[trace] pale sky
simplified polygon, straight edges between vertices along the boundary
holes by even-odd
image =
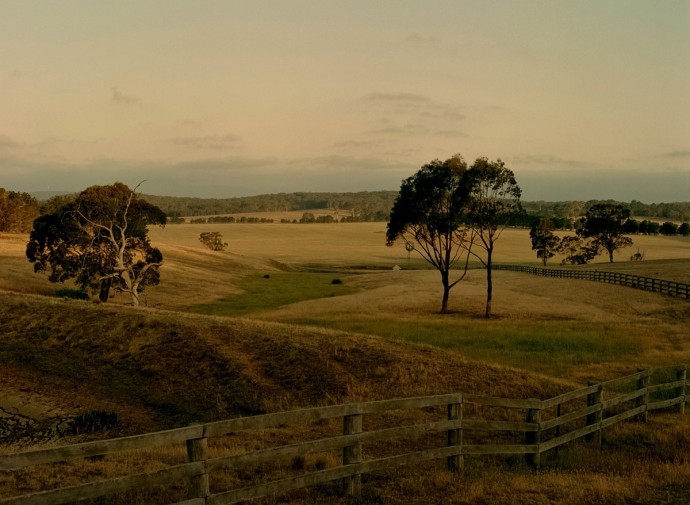
[[[455,0],[451,1],[365,0],[222,1],[200,0],[0,0],[0,187],[17,191],[79,191],[90,185],[122,181],[151,194],[218,198],[281,192],[395,190],[424,163],[461,153],[470,164],[476,157],[501,158],[515,172],[525,200],[608,199],[650,202],[690,201],[690,0]]]

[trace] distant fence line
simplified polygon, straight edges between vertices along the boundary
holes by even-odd
[[[603,271],[582,271],[566,269],[554,269],[517,265],[498,265],[493,265],[494,270],[500,270],[522,272],[540,276],[586,280],[614,284],[663,294],[681,298],[690,299],[690,285],[685,283],[624,273]]]
[[[0,471],[12,471],[37,465],[104,456],[118,452],[184,443],[187,449],[186,462],[157,471],[0,499],[1,505],[33,505],[60,504],[155,487],[188,484],[188,497],[176,505],[215,505],[239,502],[338,480],[344,483],[344,495],[360,496],[363,474],[444,458],[448,469],[458,471],[464,466],[464,456],[501,455],[524,455],[534,466],[539,466],[541,457],[546,452],[583,437],[601,444],[602,430],[630,418],[646,420],[649,411],[672,408],[683,414],[687,400],[687,365],[664,368],[641,370],[634,374],[604,382],[590,382],[588,386],[547,400],[501,398],[461,393],[336,405],[233,419],[142,435],[4,455],[0,455]],[[226,435],[309,423],[309,433],[320,431],[325,421],[341,419],[342,434],[249,452],[218,455],[220,444],[209,446],[209,440],[220,439]],[[222,486],[224,472],[241,472],[281,462],[288,467],[301,457],[327,451],[338,451],[337,466],[310,471],[297,468],[298,475],[212,493],[209,479],[214,478],[214,490]],[[398,418],[391,428],[391,413],[416,411],[425,421],[401,425]],[[377,441],[408,441],[392,445],[398,454],[384,454],[374,447]],[[374,428],[363,432],[364,415]],[[385,415],[375,423],[377,414]]]

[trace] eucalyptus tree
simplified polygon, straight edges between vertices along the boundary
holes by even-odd
[[[577,234],[582,237],[592,239],[595,246],[608,252],[610,264],[614,262],[613,255],[616,250],[633,245],[632,239],[624,235],[624,223],[630,218],[631,210],[621,204],[601,203],[590,207],[584,216],[580,220],[581,227],[577,230]]]
[[[392,246],[398,238],[403,238],[409,251],[414,250],[436,269],[440,273],[443,291],[440,313],[447,313],[450,290],[466,275],[471,247],[471,232],[466,226],[466,217],[468,198],[466,179],[467,165],[463,158],[458,154],[445,161],[435,160],[423,166],[413,175],[403,181],[398,195],[393,205],[387,227],[386,242],[388,246]],[[456,278],[451,278],[451,270],[464,259],[464,266]]]
[[[530,230],[530,237],[532,245],[532,250],[537,250],[537,257],[541,259],[544,266],[546,266],[548,259],[554,257],[559,250],[561,242],[559,238],[553,233],[553,228],[552,219],[545,217],[540,217],[533,225]]]
[[[0,187],[0,232],[23,233],[28,232],[31,228],[32,221],[39,215],[39,206],[37,200],[29,194],[6,190]]]
[[[81,289],[99,293],[99,299],[103,302],[107,301],[111,289],[129,294],[133,305],[139,305],[141,293],[145,285],[157,285],[160,279],[159,270],[163,259],[160,250],[152,246],[148,237],[148,225],[166,225],[166,214],[157,207],[138,197],[136,191],[119,182],[112,185],[88,187],[76,197],[54,207],[34,221],[26,251],[27,257],[37,272],[49,271],[49,281],[62,282],[73,278]]]
[[[491,161],[482,156],[476,160],[465,176],[469,206],[467,216],[467,221],[473,232],[473,241],[479,248],[484,250],[483,254],[472,252],[473,256],[480,260],[486,269],[487,289],[485,316],[490,318],[493,288],[492,268],[495,245],[505,227],[509,225],[512,219],[524,213],[520,202],[521,190],[512,171],[506,167],[504,162],[499,159]]]

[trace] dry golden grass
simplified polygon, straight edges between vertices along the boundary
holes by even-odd
[[[177,225],[151,231],[152,240],[165,254],[161,285],[148,290],[149,308],[124,307],[124,296],[104,305],[50,298],[56,287],[34,272],[24,256],[26,235],[3,235],[0,240],[0,381],[0,405],[12,404],[33,415],[95,409],[116,410],[122,421],[120,435],[243,414],[338,402],[459,391],[511,397],[548,397],[580,385],[589,378],[608,379],[646,365],[665,365],[690,361],[690,346],[687,339],[688,302],[611,285],[536,277],[508,272],[495,272],[494,319],[483,320],[484,272],[476,270],[452,291],[450,316],[436,315],[440,298],[438,274],[431,270],[408,270],[408,255],[401,245],[385,248],[385,223],[317,225],[257,224]],[[560,453],[543,472],[534,472],[518,460],[468,460],[465,473],[450,475],[437,464],[365,478],[365,503],[561,503],[566,504],[689,503],[690,469],[685,452],[689,425],[686,418],[654,416],[648,425],[632,424],[607,432],[605,452],[578,445]],[[331,270],[357,291],[342,297],[304,301],[252,313],[242,320],[180,313],[181,309],[243,292],[244,277],[318,268]],[[613,266],[601,261],[585,268],[612,269],[689,282],[690,239],[636,236],[633,248],[618,255]],[[498,243],[496,262],[537,264],[526,230],[507,230]],[[336,484],[264,500],[258,503],[342,503]],[[20,478],[26,490],[64,481],[61,472],[47,469],[32,476],[0,475],[0,492],[16,489]],[[589,361],[565,362],[561,351],[548,345],[575,345],[579,334],[585,344],[606,353]],[[229,245],[227,253],[212,253],[197,240],[201,231],[220,231]],[[82,469],[88,479],[117,475],[136,463],[125,462]],[[293,463],[308,468],[335,464],[332,456],[324,455]],[[174,457],[167,453],[153,453],[142,461],[151,468]],[[157,494],[137,498],[126,497],[112,503],[153,503]],[[622,261],[639,248],[646,252],[644,262]],[[474,346],[472,342],[508,342],[505,348]],[[269,439],[300,435],[275,432],[262,435]],[[599,348],[596,342],[610,342],[620,347]],[[410,267],[425,266],[413,256]],[[528,343],[524,351],[515,350],[519,342]],[[535,341],[547,350],[531,349]]]
[[[472,390],[490,394],[539,396],[550,395],[566,386],[506,368],[489,366],[435,349],[335,331],[248,320],[218,318],[156,310],[118,307],[24,295],[0,294],[1,305],[0,332],[0,358],[12,371],[12,381],[3,386],[12,395],[41,393],[65,411],[73,411],[89,402],[89,408],[120,411],[126,433],[182,425],[187,423],[290,408],[347,401]]]

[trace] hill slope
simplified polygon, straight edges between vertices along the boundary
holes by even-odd
[[[3,407],[37,414],[57,411],[72,415],[83,409],[100,409],[118,412],[123,433],[133,433],[223,418],[330,403],[460,391],[515,397],[547,397],[567,389],[567,385],[515,370],[485,365],[432,348],[313,328],[140,309],[94,305],[90,303],[0,292],[0,360],[3,364]]]

